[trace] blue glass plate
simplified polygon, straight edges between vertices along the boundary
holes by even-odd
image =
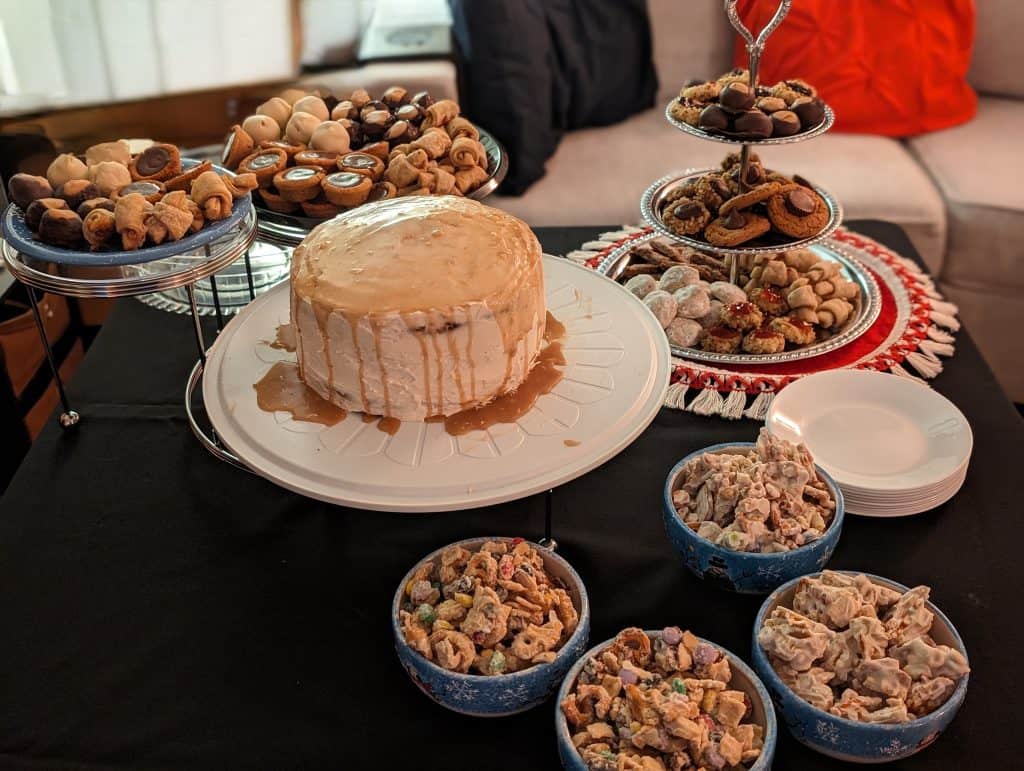
[[[70,249],[48,245],[38,240],[24,221],[24,212],[11,203],[4,212],[0,227],[4,239],[16,250],[22,254],[50,262],[91,267],[139,264],[188,253],[215,241],[236,227],[248,212],[251,205],[251,194],[233,201],[232,213],[228,218],[207,225],[201,230],[179,240],[129,251],[94,251]],[[182,165],[185,170],[195,165],[198,161],[183,159]],[[215,170],[225,173],[223,169],[215,166]]]

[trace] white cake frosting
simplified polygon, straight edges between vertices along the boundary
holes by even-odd
[[[468,199],[451,196],[412,196],[365,204],[316,227],[293,253],[291,273],[291,315],[296,334],[299,371],[306,384],[326,399],[346,409],[409,421],[449,415],[487,402],[518,387],[529,372],[542,345],[546,314],[540,244],[527,225],[513,216]]]

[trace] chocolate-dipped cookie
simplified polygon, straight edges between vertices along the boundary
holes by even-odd
[[[764,139],[772,136],[773,126],[773,120],[759,110],[749,110],[736,116],[733,123],[733,133],[746,138],[757,139]]]
[[[12,202],[25,211],[33,201],[44,198],[50,198],[54,196],[54,189],[45,177],[38,176],[21,173],[16,173],[10,179],[8,185],[8,194]]]
[[[738,113],[751,109],[755,103],[756,97],[750,86],[742,82],[730,82],[722,88],[718,98],[719,104],[726,110]]]
[[[795,113],[789,110],[781,110],[771,114],[770,118],[772,125],[772,136],[782,137],[794,135],[801,130],[801,122]]]
[[[364,112],[362,122],[362,129],[367,140],[378,140],[382,138],[387,130],[395,123],[395,118],[387,109],[381,110],[373,110],[368,113]]]
[[[410,103],[415,105],[423,110],[425,110],[434,103],[434,99],[428,91],[421,91],[412,96]]]
[[[715,103],[704,108],[701,112],[698,119],[698,126],[706,131],[717,132],[727,131],[730,126],[730,116],[728,112],[720,106]]]
[[[816,97],[799,97],[792,102],[790,109],[798,118],[803,129],[808,130],[820,124],[825,119],[825,110],[823,101]]]
[[[68,248],[75,248],[83,242],[82,219],[74,212],[69,209],[51,208],[44,211],[41,217],[37,234],[40,240],[50,245]]]
[[[397,86],[392,86],[385,90],[381,97],[381,101],[389,108],[393,110],[409,102],[409,95],[407,89]]]
[[[83,202],[76,210],[80,217],[84,220],[91,211],[98,209],[104,209],[113,212],[115,207],[115,203],[111,198],[102,197],[88,199]]]
[[[24,211],[24,220],[27,226],[33,231],[37,231],[39,227],[41,219],[45,212],[54,209],[68,209],[67,203],[64,199],[52,198],[42,198],[32,201]]]
[[[101,197],[101,192],[95,184],[85,179],[70,180],[59,187],[55,192],[55,196],[66,201],[68,208],[73,211],[86,200],[92,198]]]

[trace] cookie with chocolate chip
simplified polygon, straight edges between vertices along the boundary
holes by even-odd
[[[700,201],[688,198],[681,198],[670,203],[663,211],[663,222],[674,234],[687,236],[699,234],[709,222],[711,215],[706,206]]]
[[[801,97],[817,97],[817,91],[813,86],[800,79],[789,79],[780,82],[774,85],[771,90],[771,95],[783,99],[787,105],[791,105],[797,99]]]
[[[716,101],[723,87],[718,83],[713,81],[683,88],[679,96],[684,99],[690,100],[705,105],[710,103]]]
[[[719,207],[733,196],[733,190],[722,174],[712,173],[701,176],[697,182],[694,197],[705,205],[711,213],[717,215],[719,211]]]
[[[766,200],[768,216],[775,229],[789,236],[797,238],[806,238],[818,234],[828,222],[829,214],[824,200],[812,189],[794,184],[791,188],[782,190]]]
[[[749,241],[771,230],[771,224],[766,217],[749,211],[733,210],[724,216],[720,216],[708,224],[704,231],[704,235],[707,241],[716,246],[728,247],[735,246]]]
[[[697,126],[704,105],[695,102],[681,97],[673,101],[670,107],[670,114],[674,119],[688,124],[692,126]]]

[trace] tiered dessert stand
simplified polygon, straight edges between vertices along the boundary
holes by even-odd
[[[634,240],[605,259],[598,270],[612,276],[625,267],[628,250],[644,240],[663,237],[698,250],[722,257],[729,264],[731,281],[737,284],[739,259],[743,256],[770,253],[822,244],[823,258],[838,261],[850,278],[858,283],[862,291],[861,305],[852,321],[840,334],[822,343],[782,354],[755,356],[736,354],[718,354],[673,346],[673,353],[681,357],[721,363],[782,361],[819,355],[849,342],[867,329],[878,315],[878,289],[876,283],[851,254],[829,239],[842,222],[842,207],[832,194],[817,185],[812,185],[828,207],[829,220],[821,231],[810,237],[766,244],[719,247],[702,240],[676,234],[666,226],[660,213],[663,203],[668,195],[691,179],[715,169],[691,169],[658,179],[643,193],[640,204],[641,214],[655,231],[644,239]],[[822,123],[806,131],[789,136],[760,139],[743,139],[711,133],[673,118],[670,104],[666,106],[666,119],[678,130],[707,141],[740,146],[740,186],[745,190],[751,146],[791,144],[820,136],[834,124],[834,112],[825,104]],[[739,18],[736,0],[724,0],[725,11],[732,25],[744,40],[748,56],[749,83],[752,90],[757,86],[760,60],[768,37],[781,23],[790,10],[792,0],[782,0],[774,16],[755,38]]]
[[[185,312],[191,312],[198,353],[201,361],[205,361],[206,348],[194,286],[198,281],[209,278],[237,260],[245,260],[248,268],[248,252],[257,234],[257,216],[251,200],[247,197],[236,203],[236,213],[226,220],[211,227],[216,229],[174,242],[132,253],[84,253],[68,258],[48,259],[46,253],[53,251],[42,245],[28,245],[20,248],[7,239],[2,241],[2,257],[11,274],[26,286],[33,315],[61,403],[60,425],[66,429],[79,424],[80,416],[70,405],[40,313],[36,290],[79,299],[108,299],[145,295],[173,290],[183,290],[186,298]],[[12,204],[5,216],[13,219]],[[219,301],[216,308],[218,321],[221,315]],[[211,284],[216,298],[217,284]],[[183,163],[187,168],[190,161],[183,158]],[[132,261],[132,255],[137,255],[139,261]]]

